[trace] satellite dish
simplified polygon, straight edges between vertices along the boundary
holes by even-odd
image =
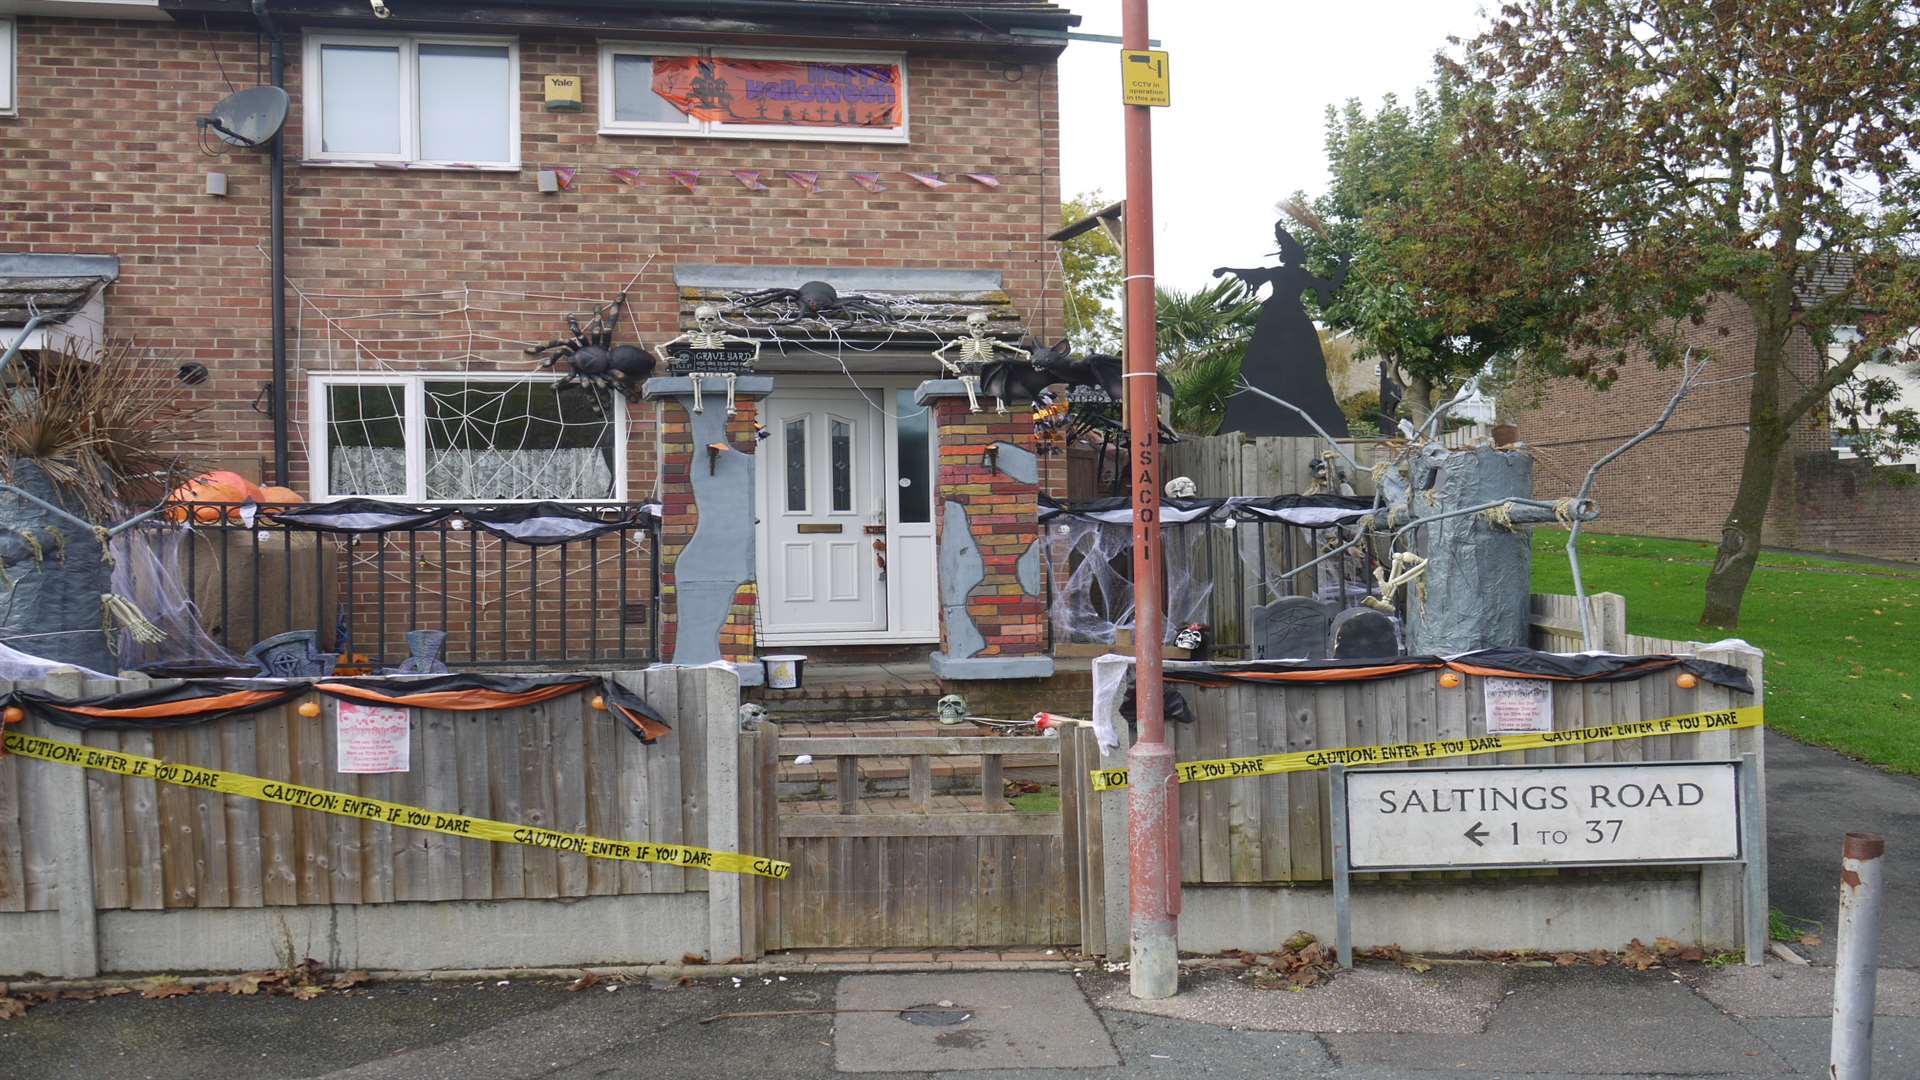
[[[281,129],[289,112],[289,98],[284,89],[273,86],[257,86],[236,93],[219,102],[208,116],[199,118],[196,122],[200,128],[212,128],[220,139],[232,145],[247,148],[257,147],[269,142]]]

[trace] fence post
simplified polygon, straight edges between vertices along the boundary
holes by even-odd
[[[706,742],[706,803],[708,811],[706,847],[720,851],[740,851],[742,834],[740,797],[739,676],[722,668],[704,668],[704,689],[698,704],[703,737]],[[742,889],[744,880],[738,874],[708,872],[708,952],[710,963],[724,963],[743,957],[744,946]],[[678,727],[690,719],[685,709],[675,722]]]
[[[47,811],[57,852],[57,895],[62,975],[71,978],[85,978],[99,975],[99,954],[86,769],[76,766],[36,762],[34,767],[46,769]],[[68,669],[51,672],[44,681],[47,692],[69,700],[81,696],[83,678],[77,670]]]
[[[1844,836],[1842,880],[1836,938],[1837,956],[1835,965],[1829,1075],[1835,1080],[1870,1080],[1881,904],[1884,891],[1882,876],[1885,839],[1875,834],[1849,833]]]

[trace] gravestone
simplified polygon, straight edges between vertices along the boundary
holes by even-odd
[[[1321,658],[1327,655],[1329,616],[1327,607],[1315,599],[1307,597],[1282,597],[1270,603],[1253,609],[1253,659],[1302,659]]]
[[[1338,659],[1373,659],[1397,656],[1401,654],[1398,621],[1395,617],[1369,607],[1359,607],[1343,611],[1333,619],[1329,636],[1331,657]]]

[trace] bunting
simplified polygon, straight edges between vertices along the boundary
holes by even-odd
[[[1002,184],[996,174],[985,172],[969,172],[961,174],[966,178],[973,181],[989,189],[998,189]]]
[[[746,190],[762,191],[768,190],[769,186],[761,180],[761,170],[736,169],[731,171],[733,176]]]
[[[695,190],[701,176],[700,169],[692,170],[668,170],[668,176],[689,191]]]
[[[638,187],[640,182],[641,174],[639,169],[627,167],[607,168],[607,172],[623,183],[630,187]]]
[[[817,193],[820,185],[820,174],[816,171],[789,171],[785,173],[794,184],[810,193]]]
[[[920,173],[908,171],[903,174],[930,189],[938,189],[946,187],[948,183],[940,178],[938,172]]]
[[[877,193],[885,190],[884,185],[881,181],[879,173],[850,172],[848,176],[867,191]]]

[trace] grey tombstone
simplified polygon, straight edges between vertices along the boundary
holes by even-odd
[[[1358,607],[1343,611],[1333,619],[1329,636],[1330,655],[1336,659],[1371,659],[1393,657],[1401,654],[1398,620],[1393,616],[1368,607]]]
[[[1253,608],[1253,659],[1298,659],[1321,658],[1327,655],[1329,616],[1327,607],[1312,597],[1280,597],[1269,604]]]

